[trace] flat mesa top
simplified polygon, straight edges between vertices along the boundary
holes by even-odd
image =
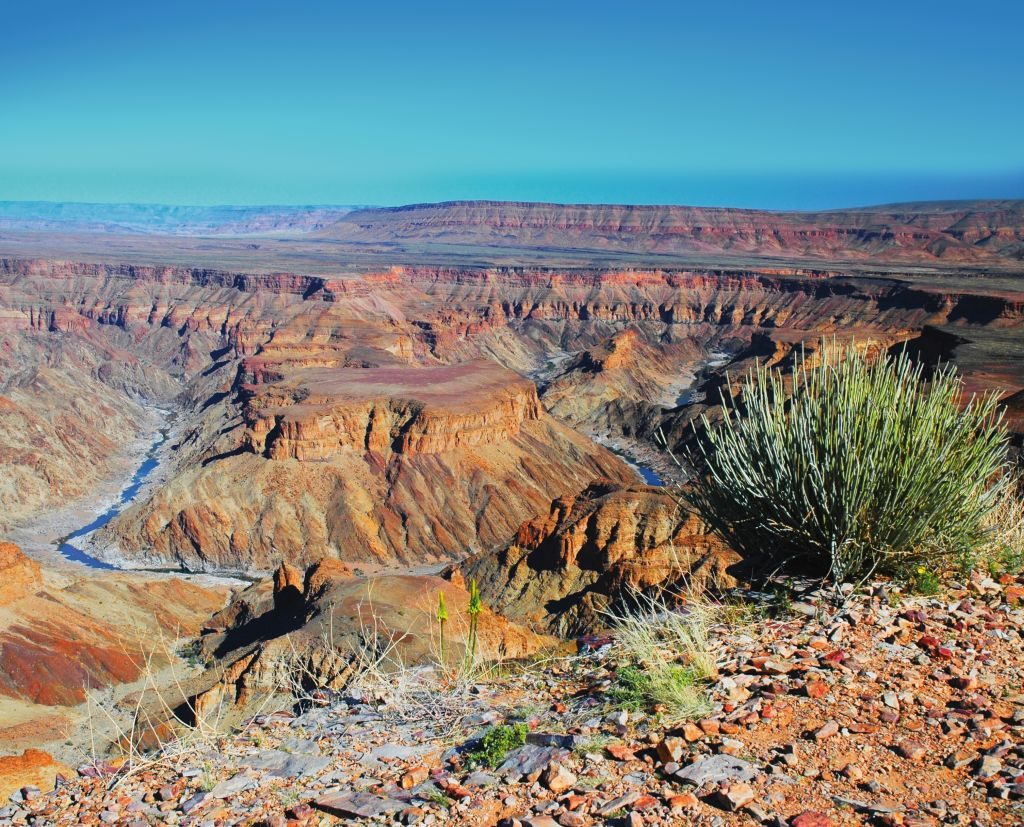
[[[533,387],[532,382],[516,373],[493,362],[481,359],[456,364],[424,367],[336,368],[325,367],[303,368],[291,373],[275,385],[279,388],[304,391],[308,394],[297,407],[319,406],[348,402],[394,399],[418,402],[427,407],[441,407],[448,411],[471,410],[490,407],[500,399],[520,395]]]

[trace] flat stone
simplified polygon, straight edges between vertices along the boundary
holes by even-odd
[[[552,762],[543,773],[541,777],[541,781],[549,790],[557,795],[566,791],[575,785],[577,781],[577,776],[566,767],[558,762]]]
[[[206,792],[198,792],[182,803],[180,810],[187,815],[191,813],[207,802],[212,796]]]
[[[270,775],[282,778],[295,778],[320,773],[330,765],[331,758],[319,755],[299,754],[293,754],[278,750],[269,750],[255,757],[247,759],[248,765],[253,768],[265,770]]]
[[[681,759],[686,749],[687,742],[684,738],[673,736],[667,736],[657,744],[656,751],[660,760],[664,763],[677,762]]]
[[[830,720],[813,732],[813,737],[815,741],[821,741],[834,736],[838,734],[840,730],[839,724],[834,720]]]
[[[539,733],[531,732],[526,735],[526,743],[531,745],[551,747],[557,747],[565,749],[572,749],[578,745],[581,740],[578,736],[572,735],[552,733]]]
[[[323,797],[312,802],[314,808],[329,814],[345,818],[371,818],[383,815],[399,812],[405,808],[408,804],[393,799],[379,796],[364,792],[348,792]]]
[[[753,789],[748,784],[740,782],[725,784],[709,796],[709,801],[727,811],[734,812],[754,801],[756,795]]]
[[[987,780],[995,777],[1002,771],[1003,765],[1000,759],[991,755],[984,755],[980,760],[977,767],[974,772],[975,776],[983,780]]]
[[[423,766],[417,766],[409,769],[400,779],[400,785],[404,790],[409,790],[422,784],[429,778],[429,770]]]
[[[727,782],[750,782],[762,774],[755,765],[739,757],[722,754],[717,754],[697,760],[676,772],[673,777],[680,781],[688,783],[698,788],[711,784]]]
[[[566,751],[553,747],[546,747],[528,744],[517,748],[508,753],[504,762],[496,769],[496,773],[503,778],[518,778],[534,776],[534,781],[544,769],[553,761],[567,755]]]
[[[851,807],[857,812],[875,815],[889,815],[902,812],[904,807],[896,804],[871,803],[836,795],[832,795],[832,800],[839,805]]]
[[[912,739],[908,739],[898,744],[896,748],[897,753],[905,758],[916,762],[922,760],[928,753],[928,746],[922,742]]]
[[[240,773],[219,783],[210,791],[210,797],[222,799],[232,796],[256,786],[256,781],[253,777],[244,773]]]
[[[500,781],[496,776],[488,773],[476,771],[472,773],[465,778],[463,785],[467,787],[488,787],[496,784]]]
[[[596,810],[596,814],[603,817],[622,809],[632,804],[640,798],[640,793],[636,792],[629,792],[614,799],[608,802]]]

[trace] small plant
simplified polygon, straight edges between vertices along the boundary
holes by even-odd
[[[451,800],[441,790],[436,787],[432,787],[417,793],[418,797],[427,802],[432,803],[446,810],[450,808],[451,804]]]
[[[482,602],[476,579],[472,579],[470,589],[470,597],[467,610],[469,618],[469,628],[466,653],[467,661],[471,666],[476,661],[477,641],[478,619],[482,611]]]
[[[648,710],[655,706],[662,706],[676,718],[698,717],[707,708],[697,689],[698,681],[693,671],[679,664],[669,663],[651,673],[634,666],[627,666],[617,671],[615,681],[605,694],[615,707],[635,712]]]
[[[629,665],[617,670],[613,684],[605,693],[614,706],[631,711],[638,711],[646,709],[653,703],[653,682],[648,674],[637,667]]]
[[[917,594],[929,596],[938,594],[941,590],[941,581],[937,574],[923,566],[919,566],[908,576],[908,583],[911,589]]]
[[[525,723],[517,723],[510,725],[500,725],[490,727],[483,736],[478,746],[467,755],[467,762],[472,767],[494,768],[501,764],[509,751],[525,744],[528,728]]]
[[[584,757],[589,753],[599,753],[616,740],[610,736],[605,734],[597,734],[575,744],[572,749],[574,755],[580,758]]]
[[[198,639],[190,641],[181,647],[180,647],[177,653],[179,657],[192,667],[200,665],[203,661],[201,660],[202,652],[202,642]]]
[[[979,556],[992,576],[1004,573],[1018,574],[1024,571],[1024,481],[1019,470],[1015,470],[1007,475],[1006,483],[986,521],[987,541]]]
[[[210,762],[206,761],[203,763],[202,774],[199,784],[200,791],[208,793],[215,788],[217,782],[213,773],[213,768]]]
[[[780,371],[760,365],[750,372],[740,395],[731,390],[724,400],[725,420],[716,429],[705,419],[696,439],[707,470],[695,479],[692,501],[701,515],[735,549],[749,559],[773,558],[780,563],[797,561],[836,582],[877,573],[903,576],[923,562],[959,561],[973,554],[986,540],[985,520],[1000,497],[1008,436],[994,394],[962,400],[962,384],[951,367],[940,367],[925,381],[922,365],[914,366],[906,353],[872,359],[851,345],[843,349],[823,340],[816,354],[797,353],[789,380]]]
[[[439,623],[439,657],[442,667],[445,662],[445,627],[448,617],[444,592],[438,592],[438,602],[436,616]]]

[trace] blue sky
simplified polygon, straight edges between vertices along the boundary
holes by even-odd
[[[1024,6],[999,0],[975,7],[943,2],[778,3],[602,2],[322,2],[308,1],[51,2],[34,0],[0,5],[0,199],[23,199],[189,203],[399,203],[466,198],[652,203],[697,203],[778,208],[839,206],[919,198],[1024,196]]]

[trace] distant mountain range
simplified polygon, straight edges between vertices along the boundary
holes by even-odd
[[[523,265],[655,267],[796,264],[830,269],[887,270],[913,268],[1019,274],[1024,271],[1024,200],[974,200],[908,203],[815,212],[795,212],[678,206],[588,205],[485,201],[461,201],[393,207],[301,206],[190,207],[122,204],[65,204],[41,202],[0,202],[0,255],[82,257],[148,263],[186,263],[238,268],[302,269],[312,272],[337,272],[338,265],[356,267],[425,264],[511,266]]]
[[[345,206],[176,206],[153,204],[120,204],[30,201],[0,201],[0,230],[159,234],[172,235],[240,235],[289,232],[310,232],[336,221],[354,208]]]

